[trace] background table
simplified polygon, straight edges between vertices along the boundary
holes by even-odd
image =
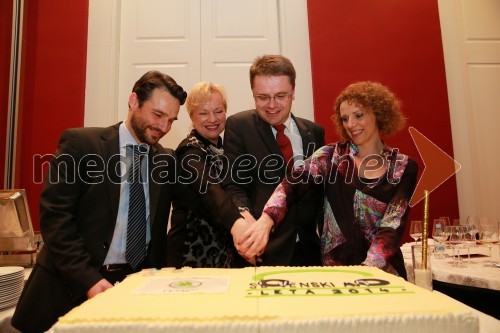
[[[488,248],[485,246],[475,246],[470,249],[471,253],[471,262],[468,262],[467,253],[467,249],[461,249],[460,252],[462,256],[463,267],[458,267],[453,265],[453,261],[451,256],[441,259],[431,258],[431,266],[433,277],[433,289],[437,290],[462,302],[480,311],[499,319],[500,315],[500,268],[496,267],[486,267],[482,265],[489,260],[488,253]],[[405,264],[408,276],[410,282],[414,281],[413,266],[411,256],[411,246],[416,243],[406,243],[401,247],[405,260]],[[494,245],[492,249],[492,257],[494,261],[500,262],[500,249],[499,245]],[[452,255],[451,249],[447,249],[447,254]],[[429,240],[429,244],[432,244],[432,240]]]

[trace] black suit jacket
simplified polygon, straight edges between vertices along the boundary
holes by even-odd
[[[32,273],[24,289],[12,320],[13,325],[24,332],[45,331],[63,314],[86,299],[86,291],[103,278],[99,271],[106,257],[113,235],[118,211],[121,179],[115,168],[120,160],[118,124],[107,128],[84,128],[65,130],[61,137],[55,156],[51,161],[49,170],[40,199],[40,226],[44,244]],[[175,157],[172,150],[166,150],[159,144],[151,147],[148,158],[149,166],[149,187],[151,238],[147,257],[153,267],[162,267],[166,265],[166,235],[172,192],[170,188],[174,178],[165,178],[163,172],[167,172],[170,176],[174,177]]]
[[[236,205],[240,207],[248,207],[255,218],[259,218],[265,204],[286,174],[286,170],[282,155],[272,131],[271,126],[260,118],[255,110],[247,110],[228,117],[224,137],[224,151],[229,160],[230,170],[224,181],[224,188],[229,190]],[[322,192],[320,188],[308,192],[290,208],[285,219],[271,235],[263,257],[263,265],[290,265],[296,244],[296,235],[299,235],[306,265],[321,265],[317,227],[318,217],[322,210]],[[302,138],[304,159],[308,157],[316,150],[324,145],[324,131],[323,127],[305,119],[291,116],[297,125]],[[281,166],[275,166],[278,157]]]

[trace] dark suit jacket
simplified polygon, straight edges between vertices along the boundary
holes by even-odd
[[[113,237],[118,210],[121,180],[114,168],[120,160],[118,124],[107,128],[83,128],[66,130],[61,136],[56,154],[50,163],[50,167],[40,199],[40,224],[44,245],[37,259],[36,265],[24,289],[12,320],[13,325],[24,332],[32,332],[45,331],[62,315],[86,299],[86,291],[103,278],[99,271],[103,264]],[[172,150],[166,150],[159,144],[151,147],[149,155],[149,187],[151,238],[147,257],[153,267],[162,267],[166,265],[166,233],[172,192],[168,183],[169,179],[161,178],[161,172],[165,171],[174,176],[175,158]]]
[[[286,170],[281,152],[269,124],[262,120],[254,110],[247,110],[228,117],[224,137],[224,150],[230,165],[230,173],[225,177],[224,188],[230,191],[235,204],[240,207],[248,207],[255,218],[259,218],[265,204],[286,174]],[[263,257],[263,265],[290,265],[296,244],[296,235],[299,235],[305,259],[304,265],[321,265],[321,260],[319,246],[319,238],[316,231],[317,222],[322,210],[322,189],[314,189],[305,194],[289,211],[285,219],[271,235]],[[304,158],[308,157],[316,150],[324,145],[324,131],[323,127],[305,119],[291,116],[297,125],[302,138]],[[275,164],[277,156],[280,160],[282,166],[277,168]]]

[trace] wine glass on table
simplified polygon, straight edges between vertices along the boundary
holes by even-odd
[[[447,235],[445,229],[445,220],[439,218],[434,220],[433,225],[432,234],[432,238],[439,244],[435,247],[434,254],[436,259],[444,259],[446,256],[446,252],[443,243],[447,239]]]
[[[467,225],[476,225],[474,226],[479,227],[479,219],[474,216],[468,216],[465,223]]]
[[[458,267],[462,267],[461,266],[460,247],[463,245],[464,235],[464,227],[462,226],[449,226],[445,227],[448,238],[447,243],[448,244],[453,248],[453,261],[455,262],[456,261],[455,265]],[[457,253],[456,255],[457,259],[455,261],[455,252]]]
[[[418,245],[418,244],[417,240],[422,237],[422,221],[413,220],[412,222],[411,220],[410,231],[410,236],[414,239],[416,244]]]
[[[439,217],[439,218],[444,220],[445,222],[445,226],[449,226],[453,225],[450,220],[450,218],[446,216],[441,216],[443,217]]]
[[[490,221],[486,218],[482,218],[474,216],[468,216],[466,221],[466,225],[471,225],[475,226],[475,232],[474,237],[476,240],[476,244],[480,244],[479,243],[481,224],[491,224],[487,222]]]
[[[483,265],[486,266],[492,266],[492,267],[496,266],[492,258],[492,252],[491,250],[493,245],[499,243],[499,235],[498,226],[496,225],[490,224],[480,225],[480,239],[481,243],[487,246],[489,251],[489,258],[490,258],[488,262]]]
[[[464,244],[467,249],[468,257],[468,263],[472,263],[470,257],[470,248],[476,245],[476,236],[478,232],[478,227],[474,224],[469,224],[469,223],[463,226],[464,230]]]

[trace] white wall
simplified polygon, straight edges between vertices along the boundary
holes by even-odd
[[[89,0],[89,23],[85,117],[84,126],[107,126],[122,120],[126,114],[127,110],[122,110],[126,105],[126,101],[122,100],[124,88],[119,87],[125,77],[122,73],[120,54],[126,47],[120,47],[121,33],[120,25],[128,18],[123,16],[123,8],[128,8],[131,3],[119,0]],[[307,12],[307,2],[303,0],[261,0],[267,6],[276,7],[277,17],[269,18],[273,25],[268,29],[276,29],[279,35],[273,43],[277,43],[274,47],[263,46],[259,51],[258,47],[250,50],[243,61],[248,67],[255,57],[268,53],[270,49],[275,50],[291,59],[297,71],[296,90],[296,97],[293,107],[294,114],[307,119],[314,120]],[[229,101],[229,115],[244,109],[238,105],[251,105],[251,92],[249,87],[247,70],[241,78],[245,83],[245,98],[235,94],[229,94],[234,88],[226,84]],[[172,125],[174,129],[160,142],[166,146],[174,148],[188,134],[190,122],[182,120]],[[196,81],[206,80],[214,80],[210,75],[211,71],[202,69],[201,74],[197,80],[193,80],[191,75],[185,83],[179,82],[187,92]],[[227,0],[189,0],[192,7],[204,7],[211,3],[215,6],[223,6]],[[235,39],[233,49],[241,46],[245,50],[249,49],[242,43]],[[171,0],[170,3],[182,6],[188,0]],[[201,16],[201,23],[206,25],[206,13]],[[202,35],[211,27],[201,26]],[[132,88],[133,82],[127,78],[128,85],[127,90]],[[202,6],[199,1],[205,1]],[[182,109],[180,116],[184,116]],[[180,80],[173,75],[174,79]]]

